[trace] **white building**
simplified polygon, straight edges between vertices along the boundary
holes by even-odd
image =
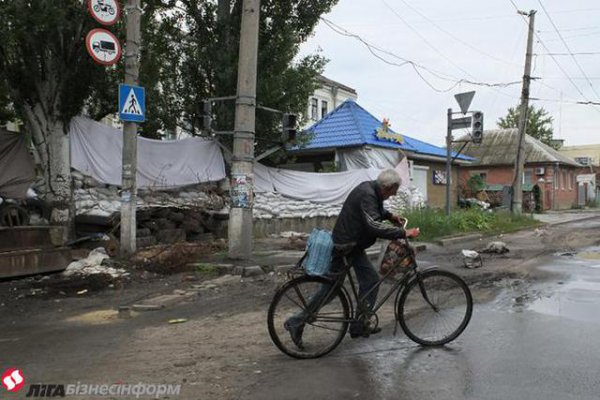
[[[348,99],[357,100],[358,96],[356,90],[340,83],[327,78],[323,76],[319,76],[318,80],[321,85],[310,97],[308,102],[307,113],[308,118],[307,122],[307,126],[309,126],[321,119],[343,102]]]

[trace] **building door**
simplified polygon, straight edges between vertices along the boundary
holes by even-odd
[[[424,199],[427,203],[428,197],[427,188],[429,167],[423,166],[413,165],[412,172],[412,184],[421,192],[424,197]]]
[[[584,184],[579,184],[578,187],[578,205],[581,207],[585,206],[586,202],[586,185]]]

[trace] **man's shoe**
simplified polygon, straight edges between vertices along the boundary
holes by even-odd
[[[284,322],[284,327],[290,334],[291,339],[296,346],[299,350],[304,350],[304,346],[303,344],[302,337],[304,326],[305,325],[293,326],[287,322],[285,324]]]
[[[350,331],[350,337],[354,339],[354,338],[363,337],[367,338],[371,335],[380,333],[383,330],[379,327],[375,327],[377,328],[369,329],[365,329],[361,331],[354,332]]]

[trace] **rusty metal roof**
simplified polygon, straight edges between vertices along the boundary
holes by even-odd
[[[461,154],[476,158],[470,166],[512,165],[515,163],[518,138],[518,129],[501,129],[484,131],[482,144],[468,143]],[[526,135],[524,144],[525,152],[525,163],[556,163],[578,167],[582,167],[578,163],[531,136]],[[461,143],[455,143],[452,150],[456,151],[460,148]],[[467,140],[468,136],[463,136],[457,140]]]

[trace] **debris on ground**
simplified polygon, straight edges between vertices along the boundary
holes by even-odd
[[[488,243],[488,244],[485,249],[480,252],[484,253],[488,253],[503,254],[509,252],[509,250],[506,244],[506,243],[499,241],[495,241]]]
[[[63,276],[82,275],[87,276],[97,274],[104,274],[109,275],[113,278],[118,278],[129,274],[124,269],[109,267],[101,264],[103,261],[110,258],[104,248],[100,247],[91,251],[87,257],[78,261],[75,261],[70,264],[63,273]]]
[[[187,322],[187,319],[183,318],[179,318],[177,319],[172,319],[167,322],[170,324],[176,324],[183,323]]]
[[[143,249],[134,255],[131,261],[137,267],[144,270],[165,275],[183,272],[189,272],[192,265],[204,256],[211,255],[223,250],[227,247],[225,240],[215,240],[217,241],[193,243],[182,242],[171,245],[162,245],[154,246]]]
[[[534,232],[536,236],[541,237],[546,236],[548,235],[548,231],[544,229],[536,228]]]
[[[478,268],[482,267],[483,262],[481,255],[476,251],[464,249],[462,251],[464,267],[472,269],[474,268]]]
[[[308,238],[309,234],[308,233],[291,231],[285,231],[278,234],[270,235],[272,236],[284,238]]]

